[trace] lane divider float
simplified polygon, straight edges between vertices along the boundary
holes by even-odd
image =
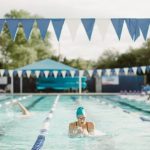
[[[50,122],[53,117],[54,112],[56,108],[57,103],[60,97],[58,94],[51,108],[50,112],[49,112],[47,117],[44,119],[42,129],[41,127],[40,132],[31,150],[40,150],[42,147],[44,143],[45,139],[45,135],[48,133]]]

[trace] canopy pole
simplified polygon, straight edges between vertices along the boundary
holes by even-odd
[[[15,93],[14,92],[14,80],[13,75],[12,73],[11,80],[11,94]]]
[[[20,93],[22,93],[22,75],[20,78]]]
[[[83,93],[82,92],[82,81],[81,80],[82,76],[80,70],[79,72],[79,94]]]

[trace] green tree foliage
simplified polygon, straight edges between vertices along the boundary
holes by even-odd
[[[81,69],[87,70],[85,69],[90,69],[94,68],[95,62],[91,60],[85,60],[81,58],[73,59],[69,60],[65,57],[63,61],[61,62],[67,65],[71,66],[75,68],[77,68],[83,70]]]
[[[150,65],[150,39],[147,40],[147,41],[143,43],[143,45],[139,48],[129,48],[129,49],[126,53],[120,54],[118,52],[114,52],[110,50],[105,51],[101,57],[100,56],[96,64],[96,68],[119,68],[124,67],[141,66]]]
[[[14,42],[13,40],[12,40],[9,32],[7,24],[5,24],[1,35],[0,38],[0,65],[1,63],[0,67],[3,68],[7,68],[7,69],[20,67],[28,64],[42,59],[49,58],[52,56],[53,52],[51,49],[51,45],[49,40],[50,36],[50,33],[47,33],[47,34],[44,41],[41,39],[40,32],[38,28],[36,23],[34,23],[34,24],[31,35],[29,40],[27,41],[24,34],[23,28],[21,24],[19,24],[17,34]],[[40,17],[36,15],[33,16],[29,13],[23,10],[18,10],[20,11],[14,10],[12,10],[3,17],[8,18],[36,18]]]

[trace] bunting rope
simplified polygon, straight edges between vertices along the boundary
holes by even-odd
[[[60,96],[58,94],[55,100],[49,113],[48,112],[48,116],[44,119],[42,129],[41,127],[40,133],[37,138],[34,145],[33,144],[32,150],[40,150],[42,147],[44,143],[45,139],[45,135],[48,131],[50,122],[53,116],[53,114],[56,108],[56,106]]]

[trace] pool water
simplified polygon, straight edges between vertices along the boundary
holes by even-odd
[[[67,150],[129,150],[149,150],[150,144],[150,122],[144,122],[138,117],[141,115],[145,115],[150,116],[148,108],[148,104],[142,104],[142,109],[139,102],[134,101],[129,101],[118,96],[60,96],[54,115],[50,123],[50,129],[46,135],[46,139],[43,146],[42,150],[51,150],[49,149],[58,150],[62,149]],[[42,126],[44,120],[52,106],[57,96],[48,96],[33,96],[26,100],[22,101],[22,104],[28,108],[33,115],[28,118],[21,118],[20,116],[21,114],[19,109],[15,106],[10,106],[7,108],[0,108],[0,150],[27,150],[31,149],[35,142]],[[75,113],[77,106],[83,106],[86,110],[87,116],[87,120],[95,123],[96,129],[105,133],[106,135],[97,137],[75,138],[68,138],[68,127],[69,123],[76,120]],[[140,107],[140,110],[136,109]],[[146,112],[143,110],[148,110]]]

